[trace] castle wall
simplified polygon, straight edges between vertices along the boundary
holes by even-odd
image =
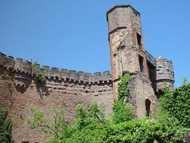
[[[153,113],[154,108],[155,110],[156,99],[154,93],[154,91],[151,85],[151,82],[142,74],[135,74],[131,76],[131,80],[130,80],[128,85],[130,94],[129,99],[129,103],[131,103],[133,105],[136,117],[138,118],[142,118],[146,116],[147,115],[146,106],[146,100],[149,100],[151,102],[150,107],[150,114]]]
[[[93,74],[74,70],[60,69],[53,67],[36,65],[36,67],[40,73],[44,75],[46,79],[46,83],[44,84],[35,83],[34,79],[37,72],[32,67],[32,63],[19,58],[15,59],[0,52],[0,107],[7,109],[13,123],[13,140],[17,143],[24,141],[35,142],[46,142],[48,136],[36,129],[31,129],[28,125],[28,119],[33,116],[30,110],[31,106],[36,107],[44,111],[47,117],[53,121],[54,116],[51,111],[58,108],[64,108],[66,122],[70,122],[74,121],[74,117],[76,110],[76,105],[81,104],[87,108],[92,102],[97,102],[104,110],[106,115],[109,115],[112,111],[113,99],[117,99],[118,93],[118,87],[120,76],[125,73],[131,73],[131,79],[128,84],[130,94],[129,95],[129,103],[133,105],[135,115],[139,118],[151,115],[154,109],[157,98],[154,92],[159,92],[159,90],[163,90],[167,85],[173,88],[174,80],[174,71],[172,62],[162,58],[155,59],[152,55],[145,51],[140,18],[140,13],[129,5],[122,5],[120,6],[115,6],[107,12],[107,18],[109,30],[108,38],[110,43],[110,54],[112,74],[108,71],[102,73],[96,72]]]
[[[31,129],[28,124],[28,119],[33,116],[30,109],[32,105],[44,111],[47,117],[53,120],[52,110],[64,107],[65,111],[65,116],[66,122],[73,122],[77,104],[81,104],[87,108],[92,102],[97,102],[105,111],[106,116],[112,112],[113,99],[112,88],[111,75],[108,71],[102,72],[104,73],[97,72],[93,74],[64,69],[60,70],[57,68],[50,68],[47,66],[42,67],[40,72],[44,74],[46,78],[46,84],[36,84],[33,79],[35,74],[31,68],[31,62],[22,60],[23,59],[17,58],[15,61],[12,57],[10,63],[9,57],[1,53],[0,54],[0,90],[0,99],[0,106],[7,109],[13,123],[13,132],[12,132],[14,143],[21,143],[22,141],[37,142],[43,143],[48,139],[47,135],[40,131],[36,129]]]
[[[13,131],[12,133],[13,137],[12,139],[17,143],[21,143],[22,141],[37,142],[43,143],[44,141],[45,143],[48,138],[49,137],[42,132],[35,129],[31,129],[27,123],[29,118],[33,117],[30,110],[30,106],[32,106],[42,110],[46,115],[46,117],[52,121],[54,116],[52,112],[55,109],[64,108],[65,110],[65,118],[66,122],[70,122],[74,121],[75,110],[77,105],[81,104],[86,107],[89,106],[90,103],[94,101],[93,96],[85,95],[80,95],[80,96],[68,94],[61,94],[57,92],[53,92],[48,94],[39,93],[38,89],[35,84],[32,84],[23,94],[21,93],[14,93],[14,102],[9,112],[9,114],[13,123]]]

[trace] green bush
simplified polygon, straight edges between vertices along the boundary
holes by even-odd
[[[45,84],[46,83],[46,79],[44,74],[41,72],[37,62],[34,62],[32,65],[32,71],[34,74],[34,80],[36,84]]]
[[[119,123],[131,120],[132,118],[132,110],[130,106],[125,104],[123,101],[124,100],[118,100],[114,102],[113,111],[113,120],[115,123]]]
[[[35,83],[40,84],[45,84],[46,83],[46,79],[44,75],[38,72],[36,72],[34,78]]]
[[[53,110],[54,116],[54,121],[49,120],[45,118],[45,113],[40,110],[36,108],[32,107],[31,106],[32,115],[33,113],[33,118],[28,120],[28,124],[29,124],[31,128],[37,128],[44,132],[45,133],[52,136],[51,142],[59,142],[62,135],[61,134],[62,130],[63,131],[65,127],[65,125],[64,110],[62,109],[57,110]]]
[[[175,143],[182,140],[182,129],[175,127],[177,126],[172,126],[171,127],[172,123],[168,124],[170,123],[155,121],[147,119],[139,119],[137,120],[130,120],[132,121],[123,122],[119,124],[113,124],[108,130],[108,136],[106,142],[109,143],[120,143],[118,142],[125,143],[157,143],[155,142],[164,143]]]
[[[189,99],[190,95],[190,85],[186,84],[172,92],[167,88],[164,92],[164,94],[159,101],[160,108],[154,115],[152,119],[147,118],[141,119],[132,119],[132,111],[128,104],[124,103],[124,99],[128,96],[128,91],[127,84],[130,77],[122,77],[119,87],[119,100],[115,101],[113,108],[113,113],[109,119],[105,119],[102,109],[94,102],[89,108],[85,108],[82,106],[78,106],[75,121],[76,122],[66,125],[62,122],[56,126],[52,126],[60,129],[61,130],[56,130],[53,128],[56,134],[50,138],[49,143],[182,143],[183,135],[184,132],[190,131],[189,127],[190,125],[190,103]],[[34,122],[33,122],[36,127],[42,123],[43,125],[48,123],[46,119],[44,118],[44,114],[40,112],[35,112],[34,116],[38,119]],[[57,116],[59,116],[63,114],[62,112],[57,112]],[[63,117],[61,121],[64,121]],[[59,135],[57,140],[57,135]]]
[[[160,102],[162,108],[167,111],[170,115],[171,116],[177,118],[179,120],[180,124],[186,127],[190,128],[190,84],[184,84],[180,87],[175,89],[174,92],[172,92],[168,89],[165,90],[163,95],[159,102]]]
[[[7,112],[2,110],[0,112],[0,143],[11,143],[11,138],[12,126],[10,118],[7,117]]]
[[[82,106],[80,104],[77,108],[76,119],[76,123],[78,127],[79,130],[91,124],[102,123],[105,121],[103,111],[97,104],[98,103],[92,103],[88,109],[86,109]]]

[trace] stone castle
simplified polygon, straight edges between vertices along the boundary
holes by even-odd
[[[172,62],[163,58],[154,58],[149,52],[145,50],[143,39],[140,17],[140,13],[131,6],[129,5],[122,5],[120,6],[115,6],[107,12],[107,18],[109,30],[108,37],[110,45],[111,68],[112,72],[106,71],[101,73],[97,72],[93,74],[80,71],[76,72],[75,70],[59,69],[54,67],[44,66],[42,67],[39,65],[41,72],[46,76],[46,84],[40,85],[35,84],[34,79],[35,73],[32,72],[32,63],[19,58],[15,59],[0,52],[0,107],[7,109],[13,123],[13,139],[15,143],[28,142],[44,142],[47,140],[47,136],[40,131],[35,129],[30,129],[27,123],[28,119],[32,116],[30,109],[30,106],[34,106],[43,110],[49,118],[53,119],[52,109],[64,107],[65,111],[65,117],[67,122],[71,122],[74,120],[75,108],[77,104],[82,104],[87,107],[91,103],[96,101],[99,105],[103,107],[106,115],[110,114],[112,111],[113,100],[117,100],[117,92],[120,76],[125,73],[131,73],[131,79],[128,85],[130,93],[129,100],[133,107],[136,117],[141,118],[152,113],[156,105],[156,101],[159,97],[159,93],[165,86],[174,87],[174,71]]]

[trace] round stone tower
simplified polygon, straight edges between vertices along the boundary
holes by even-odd
[[[158,93],[166,87],[169,86],[173,91],[174,87],[174,70],[172,61],[162,58],[158,58],[154,60],[156,60],[156,89]]]

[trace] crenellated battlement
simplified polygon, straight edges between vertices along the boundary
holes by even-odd
[[[0,52],[0,65],[8,68],[11,67],[13,68],[15,64],[14,58],[11,56],[7,56],[4,54]]]
[[[40,69],[40,72],[47,78],[45,79],[61,80],[65,80],[77,82],[86,83],[98,83],[111,82],[111,73],[108,71],[101,72],[89,73],[82,71],[71,70],[65,69],[64,68],[60,69],[56,67],[42,66],[39,64],[35,65]],[[32,62],[28,60],[23,60],[22,58],[18,58],[14,59],[14,57],[10,56],[6,56],[5,54],[1,53],[0,54],[0,65],[8,69],[10,68],[14,70],[15,72],[20,73],[24,73],[31,77],[36,73],[33,73],[32,75]]]
[[[50,68],[49,66],[44,66],[40,68],[42,74],[43,73],[47,79],[62,80],[70,80],[80,82],[94,83],[97,82],[97,83],[102,82],[109,82],[111,79],[111,73],[109,71],[105,71],[101,73],[102,72],[89,73],[82,71],[71,70],[65,69],[61,69],[54,67]]]

